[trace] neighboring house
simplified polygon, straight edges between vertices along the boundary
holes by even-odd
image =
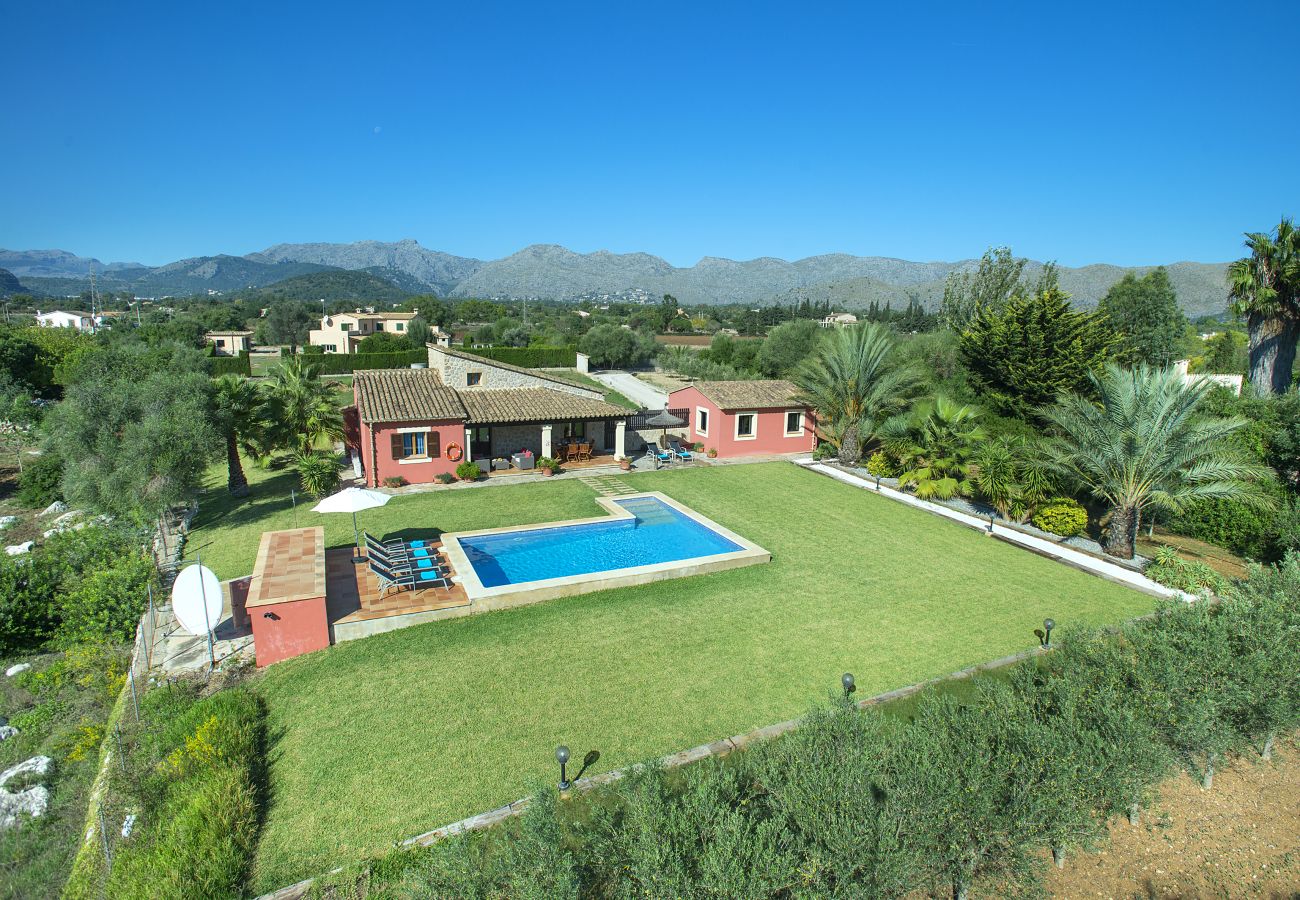
[[[595,456],[624,457],[628,410],[603,401],[603,393],[536,372],[430,344],[428,368],[356,371],[353,382],[355,410],[349,410],[348,444],[360,455],[367,485],[376,486],[397,475],[409,483],[429,483],[442,473],[452,474],[462,461],[477,461],[485,472],[506,470],[513,455],[527,449],[533,460],[554,455],[565,437],[591,442]]]
[[[368,312],[358,309],[351,313],[340,313],[322,316],[320,328],[309,331],[309,344],[323,347],[326,353],[355,353],[361,340],[373,334],[387,332],[404,336],[411,321],[417,314],[409,312]],[[441,343],[448,339],[437,327],[432,327],[436,338]]]
[[[816,448],[815,421],[813,410],[796,400],[798,390],[792,383],[783,380],[698,382],[669,394],[668,408],[688,410],[690,415],[688,439],[716,450],[719,458],[759,454],[807,452]]]
[[[93,332],[96,325],[96,318],[91,313],[83,311],[68,311],[56,310],[48,312],[37,312],[36,319],[38,325],[44,327],[71,327],[80,331]]]
[[[1189,373],[1189,360],[1178,360],[1173,363],[1176,374],[1180,375],[1185,383],[1191,384],[1201,381],[1210,381],[1232,391],[1235,395],[1240,396],[1244,379],[1243,375],[1228,374]]]
[[[858,319],[854,314],[848,313],[842,313],[838,314],[832,314],[825,317],[820,321],[820,326],[824,328],[835,327],[844,327],[858,324]]]
[[[241,353],[251,351],[253,344],[252,339],[254,331],[213,331],[205,333],[205,341],[214,345],[216,356],[237,356]]]

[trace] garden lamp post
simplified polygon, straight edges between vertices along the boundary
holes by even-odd
[[[847,701],[856,690],[855,677],[850,673],[847,672],[842,675],[841,681],[845,698]]]
[[[566,766],[570,758],[570,749],[565,745],[558,745],[555,751],[555,757],[560,766],[560,780],[558,786],[560,790],[567,790],[570,786],[569,780],[567,779]]]
[[[1051,633],[1055,626],[1054,620],[1050,618],[1046,618],[1043,623],[1045,637],[1044,644],[1044,649],[1050,649]]]

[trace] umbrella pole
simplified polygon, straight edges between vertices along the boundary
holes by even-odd
[[[355,509],[352,513],[354,528],[355,552],[352,561],[355,565],[365,561],[365,557],[361,556],[360,551],[361,545]]]

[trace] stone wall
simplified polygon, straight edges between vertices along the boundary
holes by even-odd
[[[429,367],[438,372],[444,384],[458,391],[479,389],[492,390],[515,388],[544,388],[600,401],[604,396],[602,392],[558,380],[554,380],[497,366],[494,361],[484,358],[471,361],[443,352],[437,346],[429,346]],[[479,385],[467,386],[467,373],[480,373]]]

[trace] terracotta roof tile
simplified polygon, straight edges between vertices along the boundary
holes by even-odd
[[[786,380],[738,380],[734,381],[715,381],[695,382],[692,386],[721,409],[726,410],[780,407],[794,405],[799,391],[795,385]]]
[[[625,418],[630,414],[628,410],[601,400],[590,399],[545,388],[513,388],[497,390],[465,390],[458,394],[467,411],[469,424],[560,421],[578,419]]]
[[[443,384],[436,371],[428,369],[377,369],[357,371],[353,377],[357,391],[359,412],[362,420],[369,423],[438,420],[464,420],[466,416],[464,408],[456,392]]]

